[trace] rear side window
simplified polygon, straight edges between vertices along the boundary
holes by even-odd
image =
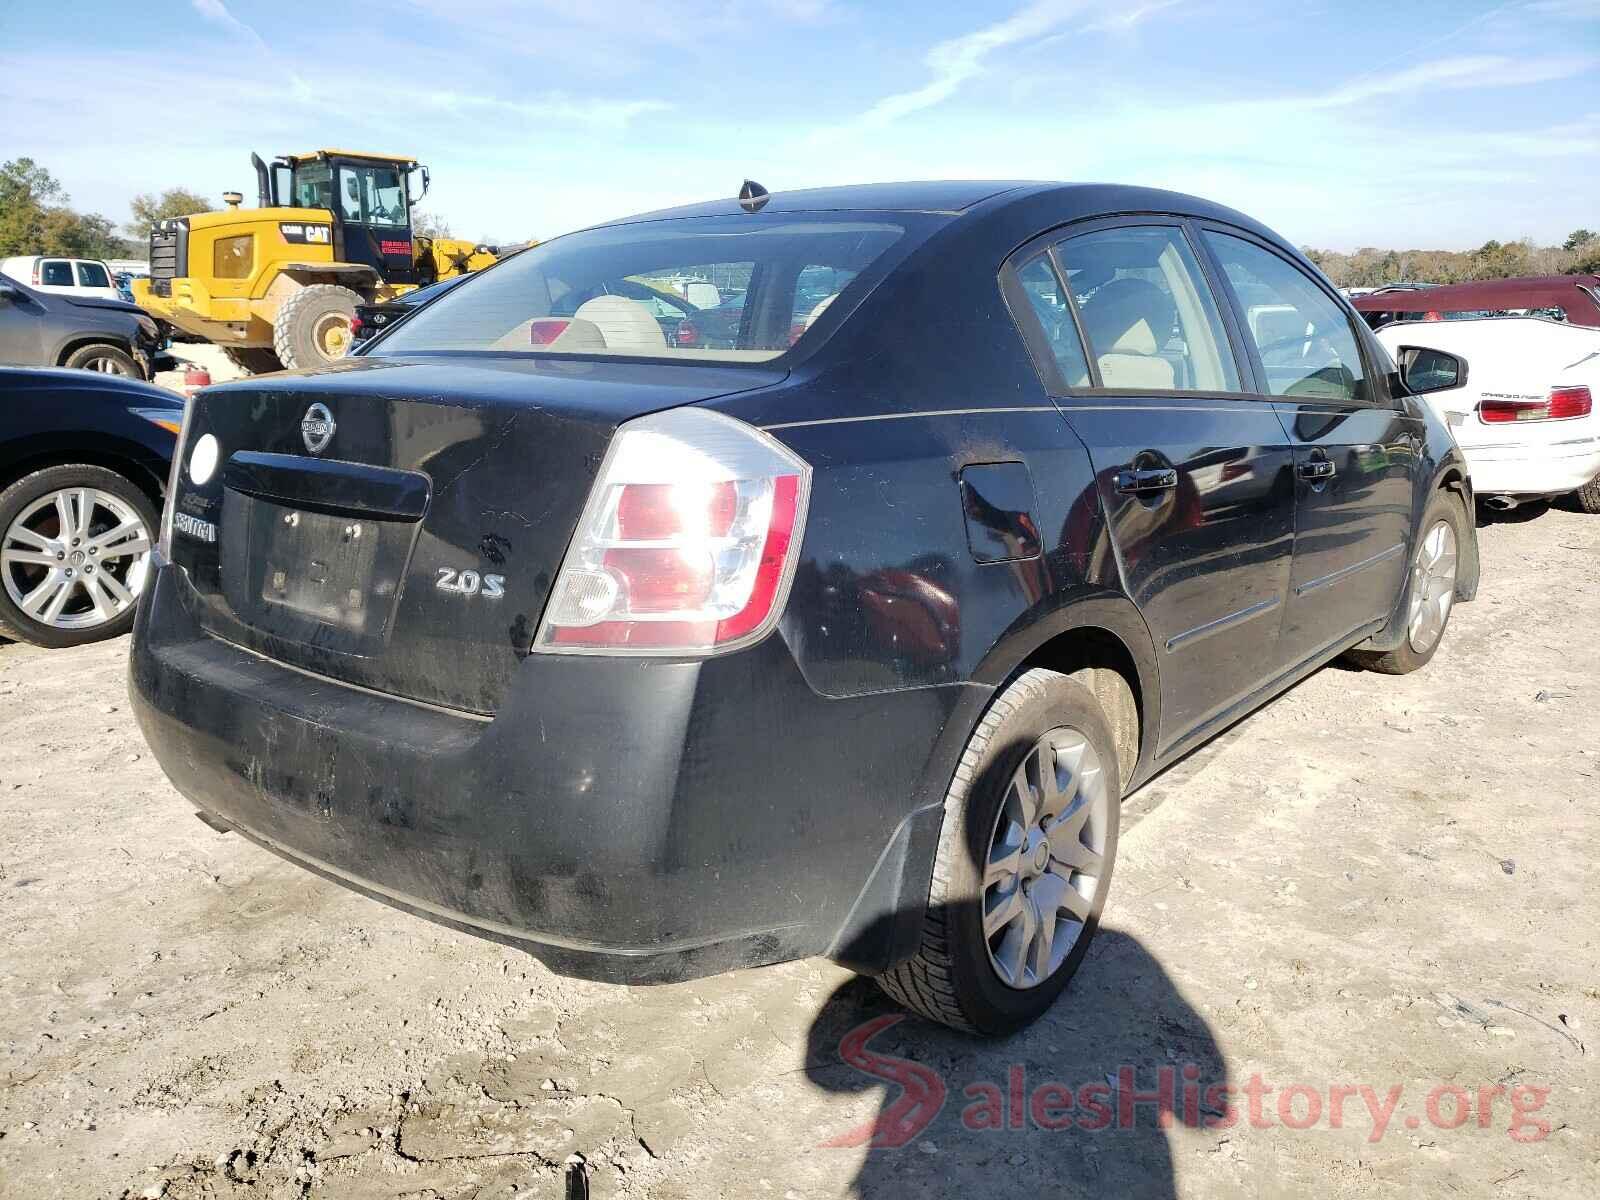
[[[1086,387],[1091,383],[1087,361],[1072,314],[1055,272],[1046,255],[1039,255],[1018,269],[1017,278],[1043,331],[1045,341],[1054,357],[1062,378],[1069,387]]]
[[[1211,231],[1204,235],[1236,294],[1249,338],[1263,366],[1269,395],[1365,402],[1370,395],[1354,330],[1343,309],[1302,270],[1281,257],[1243,239]]]
[[[1175,227],[1113,227],[1062,241],[1058,248],[1103,388],[1128,391],[1240,391],[1239,374],[1214,300],[1182,231]]]
[[[74,286],[74,282],[71,263],[60,260],[49,260],[40,263],[40,284],[46,286]]]
[[[76,267],[78,285],[86,287],[107,288],[112,286],[107,271],[99,262],[77,262]]]
[[[904,239],[905,226],[875,218],[857,220],[843,214],[837,220],[747,216],[677,219],[612,226],[563,237],[521,253],[421,309],[373,348],[376,355],[440,351],[489,351],[598,357],[652,356],[701,360],[763,361],[780,355],[807,333],[822,311],[843,292],[870,288],[885,272],[889,251]]]

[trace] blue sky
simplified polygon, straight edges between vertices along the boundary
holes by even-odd
[[[131,194],[181,184],[210,195],[255,189],[247,157],[329,146],[417,155],[433,169],[427,205],[465,236],[511,239],[552,235],[626,213],[732,193],[747,175],[774,189],[889,179],[1002,177],[1137,182],[1186,190],[1242,208],[1302,245],[1469,248],[1491,237],[1558,241],[1575,227],[1600,228],[1600,0],[1243,2],[1228,0],[1066,0],[1029,3],[877,0],[389,0],[372,6],[269,0],[0,0],[0,43],[12,49],[0,70],[0,159],[29,154],[59,175],[77,204],[125,221]]]

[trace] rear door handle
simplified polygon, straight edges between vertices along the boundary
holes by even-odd
[[[1178,483],[1178,472],[1172,468],[1145,468],[1119,471],[1116,477],[1116,488],[1119,493],[1137,495],[1175,489]]]
[[[1310,481],[1325,481],[1332,478],[1336,473],[1336,468],[1333,462],[1325,460],[1315,460],[1301,463],[1298,468],[1298,474],[1302,479]]]

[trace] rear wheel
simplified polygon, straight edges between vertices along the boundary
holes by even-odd
[[[257,375],[275,372],[284,369],[275,351],[269,348],[240,348],[224,347],[223,352],[230,362],[246,375]]]
[[[32,473],[0,493],[0,634],[46,647],[72,646],[120,635],[132,627],[137,599],[145,584],[158,516],[148,496],[126,477],[98,466],[55,466]]]
[[[143,379],[143,374],[132,356],[116,346],[100,343],[81,347],[71,353],[63,364],[67,368],[88,370],[138,379]]]
[[[291,294],[280,307],[274,323],[274,348],[277,358],[286,370],[322,365],[341,359],[353,343],[352,324],[360,297],[350,289],[330,284],[318,284],[305,287]]]
[[[1436,493],[1425,511],[1409,577],[1406,596],[1406,630],[1401,646],[1388,652],[1352,651],[1349,657],[1362,666],[1381,673],[1406,674],[1422,668],[1432,658],[1441,641],[1455,602],[1460,545],[1466,517],[1464,505],[1451,492]]]
[[[1100,706],[1086,686],[1055,672],[1035,668],[1022,675],[997,697],[970,740],[948,794],[921,945],[914,957],[878,978],[879,986],[898,1002],[928,1018],[967,1031],[995,1035],[1019,1028],[1043,1014],[1067,985],[1086,953],[1104,905],[1116,849],[1120,801],[1119,774],[1114,740]]]
[[[1593,515],[1600,515],[1600,478],[1599,476],[1574,493],[1575,500],[1581,511]]]

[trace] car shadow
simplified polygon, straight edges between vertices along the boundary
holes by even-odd
[[[1525,523],[1535,520],[1544,515],[1551,509],[1552,503],[1548,500],[1535,500],[1522,503],[1511,509],[1497,509],[1480,501],[1476,506],[1476,525],[1479,529],[1497,525],[1512,525]]]
[[[1068,989],[1039,1021],[1016,1034],[993,1040],[967,1035],[907,1014],[867,978],[841,984],[824,1005],[809,1029],[805,1072],[813,1085],[836,1095],[876,1094],[876,1109],[867,1121],[824,1137],[817,1154],[866,1154],[853,1181],[854,1194],[869,1200],[916,1196],[976,1196],[1008,1191],[1053,1196],[1122,1195],[1155,1198],[1176,1196],[1172,1142],[1183,1122],[1198,1127],[1226,1111],[1227,1067],[1214,1033],[1165,968],[1135,937],[1114,929],[1101,929]],[[1000,1187],[974,1186],[984,1181],[1004,1181]]]

